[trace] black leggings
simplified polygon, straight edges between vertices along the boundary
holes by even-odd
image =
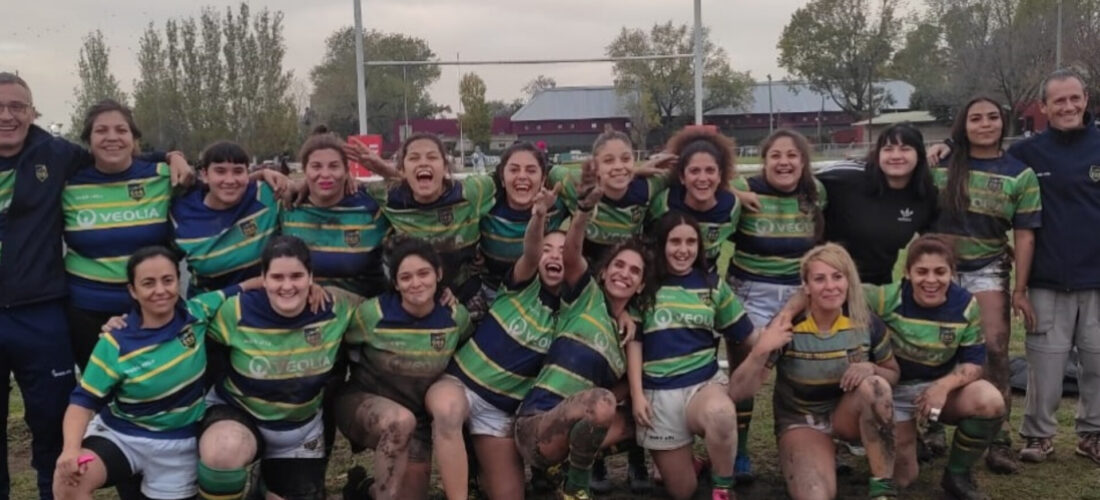
[[[66,305],[66,313],[69,325],[73,355],[76,365],[83,371],[99,338],[104,323],[112,317],[119,314],[114,313],[95,311],[74,307],[71,303]]]

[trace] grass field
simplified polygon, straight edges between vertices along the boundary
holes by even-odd
[[[1064,398],[1057,414],[1060,432],[1055,439],[1055,453],[1046,463],[1025,466],[1018,475],[1000,476],[989,473],[982,463],[977,468],[977,479],[994,500],[1100,500],[1100,472],[1093,462],[1075,455],[1076,436],[1073,430],[1075,398]],[[772,426],[771,409],[772,379],[756,395],[755,415],[750,436],[750,449],[758,479],[754,484],[737,487],[738,498],[742,500],[765,500],[786,498],[782,477],[779,472]],[[12,480],[11,498],[19,500],[36,498],[35,475],[30,466],[30,436],[23,419],[23,404],[18,390],[13,390],[8,421],[9,464]],[[360,464],[370,469],[369,453],[352,455],[346,441],[339,436],[326,479],[328,495],[331,499],[341,498],[340,490],[345,483],[347,470]],[[901,499],[932,500],[943,498],[938,482],[947,459],[941,457],[930,464],[923,464],[918,481],[902,493]],[[854,469],[852,473],[838,477],[838,499],[865,498],[868,473],[866,461],[857,457],[847,457]],[[610,475],[619,487],[614,494],[598,497],[610,500],[667,498],[664,494],[634,495],[625,490],[625,461],[623,456],[609,458]],[[1015,447],[1022,445],[1014,431],[1019,428],[1023,413],[1023,394],[1017,393],[1013,399],[1011,420]],[[1012,357],[1024,355],[1024,332],[1019,322],[1014,322],[1010,349]],[[433,473],[431,499],[443,498],[438,477]],[[116,498],[113,490],[97,492],[96,499]],[[527,498],[543,500],[554,496],[531,494]],[[699,491],[696,498],[709,498],[709,492]],[[949,439],[953,430],[948,428]],[[728,257],[730,248],[724,252]]]

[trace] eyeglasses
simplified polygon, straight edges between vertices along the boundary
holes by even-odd
[[[6,108],[9,112],[14,115],[22,115],[26,113],[32,106],[28,104],[20,102],[12,102],[5,104],[0,102],[0,114],[2,114]]]

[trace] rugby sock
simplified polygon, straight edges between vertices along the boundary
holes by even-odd
[[[216,469],[207,466],[200,461],[198,465],[198,475],[199,497],[206,500],[239,500],[243,498],[248,475],[246,468],[228,469]]]
[[[588,490],[591,476],[591,469],[596,454],[608,431],[607,427],[599,427],[583,419],[572,427],[569,437],[570,449],[568,459],[569,465],[566,475],[565,487],[569,491]]]
[[[748,456],[748,435],[753,413],[754,405],[754,398],[748,398],[741,401],[736,402],[738,438],[737,449],[737,455],[742,456]]]
[[[961,420],[957,426],[951,446],[947,466],[947,470],[955,474],[962,474],[968,472],[974,464],[980,459],[992,440],[1000,429],[1002,418],[988,418],[970,417]]]
[[[720,489],[731,490],[736,485],[734,476],[721,476],[712,472],[710,475],[713,489]]]
[[[868,496],[871,498],[895,498],[897,495],[897,491],[891,478],[883,478],[871,477],[869,480],[869,485]]]

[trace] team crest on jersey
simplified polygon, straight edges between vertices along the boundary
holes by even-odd
[[[631,208],[631,218],[633,223],[637,224],[641,223],[644,218],[645,214],[646,208],[645,206],[635,206]]]
[[[1089,173],[1089,178],[1094,182],[1100,182],[1100,165],[1094,165],[1090,166]]]
[[[706,237],[708,241],[717,241],[719,234],[719,227],[716,225],[710,226],[707,230],[707,235]]]
[[[48,169],[46,165],[42,164],[37,164],[34,168],[35,172],[35,176],[40,183],[46,181],[49,176]]]
[[[307,441],[302,444],[303,448],[310,451],[315,451],[321,448],[321,437],[318,437]]]
[[[303,332],[306,343],[312,346],[316,346],[320,345],[322,339],[321,330],[320,326],[311,326],[305,328]]]
[[[242,222],[238,226],[243,234],[247,237],[250,238],[256,235],[258,231],[257,223],[253,220],[247,220]]]
[[[848,363],[852,364],[859,363],[867,361],[865,354],[863,350],[859,348],[855,348],[847,350],[847,357]]]
[[[445,346],[446,337],[445,333],[440,332],[436,332],[431,334],[430,341],[432,348],[438,351],[442,351]]]
[[[987,189],[991,191],[1003,191],[1003,179],[998,177],[990,177],[987,182]]]
[[[344,233],[344,240],[346,245],[350,247],[356,247],[360,244],[361,238],[359,230],[345,230]]]
[[[954,344],[956,340],[956,332],[954,328],[948,327],[940,327],[940,333],[939,331],[940,340],[945,346],[950,346]]]
[[[177,337],[182,345],[186,348],[190,349],[195,347],[197,343],[196,338],[190,326],[185,327]]]
[[[143,184],[139,183],[131,183],[127,185],[129,197],[135,201],[138,201],[145,197],[145,188]]]
[[[448,226],[454,223],[454,215],[453,210],[449,207],[443,208],[437,211],[438,220],[443,226]]]

